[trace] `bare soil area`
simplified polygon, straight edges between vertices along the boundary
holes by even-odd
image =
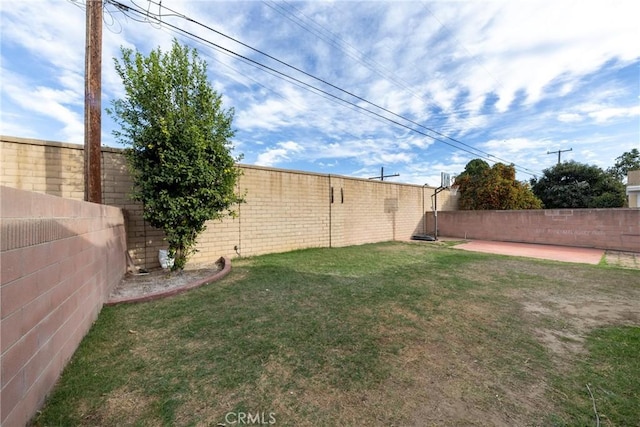
[[[590,330],[600,327],[611,325],[640,325],[640,291],[635,292],[635,298],[627,298],[619,295],[607,294],[596,292],[592,289],[584,289],[580,295],[554,295],[546,293],[528,293],[524,298],[522,305],[526,313],[539,319],[547,318],[546,327],[537,327],[536,332],[537,338],[558,357],[560,361],[580,353],[584,350],[583,345],[584,338]]]
[[[126,298],[134,298],[150,294],[167,291],[183,287],[208,277],[212,276],[221,270],[224,265],[220,262],[206,265],[193,265],[181,271],[176,271],[166,270],[161,268],[153,269],[146,273],[140,274],[127,273],[120,283],[112,292],[109,299],[112,300]]]
[[[627,252],[613,251],[608,251],[605,253],[605,257],[607,264],[612,265],[628,268],[640,269],[640,253]]]

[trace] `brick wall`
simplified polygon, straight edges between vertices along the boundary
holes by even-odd
[[[198,239],[197,252],[191,259],[191,263],[213,262],[221,256],[248,256],[311,247],[341,246],[388,240],[407,240],[416,232],[424,233],[423,210],[431,211],[431,197],[434,189],[419,186],[296,171],[240,165],[243,173],[238,182],[238,191],[245,195],[246,202],[238,207],[239,217],[209,222],[206,230]],[[83,147],[77,145],[9,137],[1,137],[3,171],[0,175],[2,185],[82,200],[84,194],[82,184]],[[102,152],[103,203],[123,208],[127,227],[128,249],[137,265],[151,268],[158,265],[157,254],[159,249],[165,247],[162,232],[149,226],[142,220],[142,206],[129,198],[132,184],[121,150],[103,147]],[[438,194],[438,210],[455,209],[457,199],[449,198],[448,191]],[[428,224],[428,233],[433,233],[433,226]],[[30,165],[38,165],[35,172]],[[330,195],[333,188],[333,203]]]
[[[0,351],[1,355],[0,424],[10,426],[24,425],[40,406],[79,343],[92,324],[111,290],[121,279],[125,271],[125,249],[124,220],[120,209],[4,187],[0,187],[0,227],[1,241],[0,264]],[[73,192],[65,182],[46,183],[44,188],[56,192]],[[42,177],[35,169],[32,176]]]
[[[499,241],[521,242],[597,248],[626,251],[640,252],[640,209],[565,209],[509,211],[472,211],[440,212],[438,216],[439,233],[443,236]]]

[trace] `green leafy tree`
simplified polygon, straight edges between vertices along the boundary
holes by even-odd
[[[635,170],[640,169],[640,151],[635,148],[629,152],[625,152],[620,156],[616,158],[616,162],[613,167],[608,168],[607,172],[614,176],[617,180],[624,182],[627,175],[630,170]]]
[[[571,161],[558,164],[543,171],[543,176],[538,179],[534,178],[531,182],[533,191],[542,201],[545,207],[550,209],[557,208],[600,208],[623,207],[626,201],[625,187],[622,183],[609,173],[596,166]]]
[[[231,154],[232,145],[230,141],[234,134],[232,127],[233,110],[222,109],[221,96],[214,91],[207,80],[207,64],[198,57],[196,50],[180,44],[174,39],[171,51],[164,53],[158,48],[146,56],[127,48],[121,48],[122,60],[114,59],[116,70],[123,82],[126,96],[113,102],[108,112],[122,128],[113,132],[118,141],[128,146],[126,153],[134,182],[133,198],[144,203],[143,217],[152,225],[164,231],[171,256],[175,257],[174,270],[184,268],[189,255],[193,253],[197,237],[206,227],[206,221],[234,214],[233,206],[242,201],[235,191],[240,171],[235,164],[237,160]]]
[[[500,210],[533,209],[541,208],[542,204],[535,196],[528,185],[515,179],[515,169],[513,165],[505,165],[501,163],[497,163],[490,167],[488,163],[480,159],[474,159],[467,164],[464,171],[456,178],[455,183],[460,186],[459,208],[463,210]]]
[[[478,179],[482,177],[484,173],[490,169],[490,165],[485,161],[481,159],[472,159],[465,167],[465,169],[461,175],[468,175],[474,179]]]

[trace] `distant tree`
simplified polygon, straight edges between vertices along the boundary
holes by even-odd
[[[490,165],[485,161],[481,159],[473,159],[465,165],[465,169],[461,175],[468,175],[475,178],[479,178],[483,176],[483,173],[490,169]]]
[[[515,169],[513,165],[508,166],[498,162],[491,167],[486,162],[480,159],[474,159],[467,164],[464,171],[456,178],[455,184],[459,185],[460,196],[459,203],[459,208],[463,210],[495,210],[534,209],[541,208],[542,204],[531,191],[528,184],[520,182],[515,179]]]
[[[214,91],[207,80],[206,63],[198,58],[197,51],[179,45],[175,39],[171,51],[164,53],[158,48],[146,56],[122,47],[122,61],[114,60],[116,70],[123,82],[126,96],[113,102],[108,112],[122,128],[113,135],[122,143],[129,146],[126,152],[134,182],[134,199],[142,202],[144,207],[143,216],[151,225],[164,231],[169,247],[169,254],[175,257],[173,270],[184,268],[188,256],[193,252],[197,236],[206,229],[205,221],[221,218],[227,214],[234,214],[232,206],[242,200],[235,193],[237,179],[240,173],[230,152],[231,148],[233,110],[223,110],[221,96]]]
[[[625,186],[611,174],[594,165],[588,165],[572,161],[561,163],[544,170],[543,177],[531,179],[532,190],[542,201],[545,208],[600,208],[623,207],[626,201]]]
[[[625,152],[620,156],[616,158],[616,162],[613,167],[608,168],[607,172],[614,176],[614,177],[620,181],[624,181],[629,171],[632,170],[640,169],[640,151],[635,148],[629,152]]]

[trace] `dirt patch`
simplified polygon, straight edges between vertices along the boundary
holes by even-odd
[[[172,271],[159,268],[152,270],[145,274],[134,274],[128,273],[114,289],[110,295],[109,300],[116,300],[139,297],[178,289],[212,276],[221,271],[224,266],[223,262],[219,261],[215,263],[206,265],[195,265],[180,271]]]
[[[611,251],[606,251],[605,255],[605,259],[608,265],[613,265],[621,267],[626,268],[640,269],[640,253],[627,252]]]
[[[640,294],[633,298],[622,298],[621,296],[590,292],[587,288],[582,295],[564,295],[530,294],[521,303],[526,313],[535,317],[536,323],[540,325],[535,330],[537,338],[557,356],[563,359],[584,351],[583,345],[584,339],[591,329],[611,325],[636,325],[640,323]]]

